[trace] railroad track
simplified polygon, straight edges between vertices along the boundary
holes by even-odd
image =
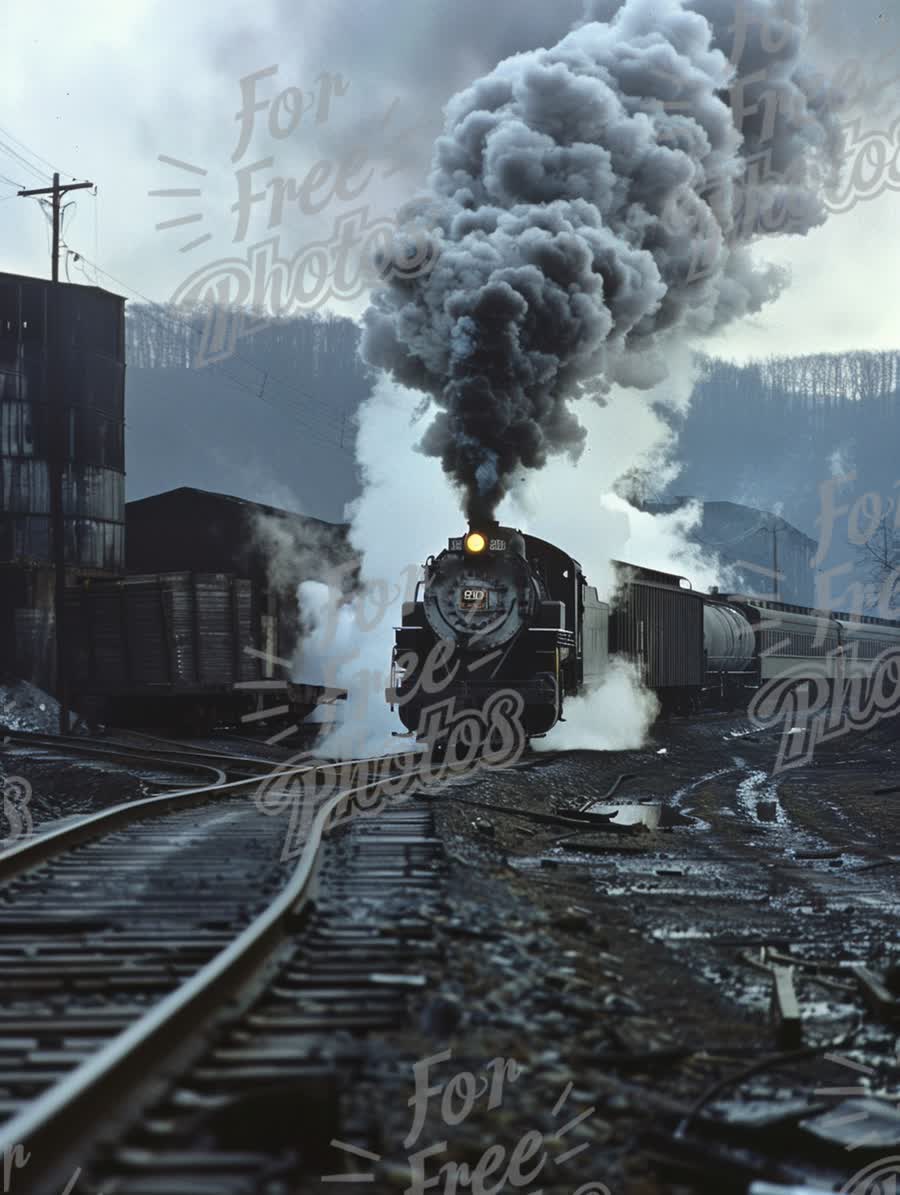
[[[1,950],[8,1000],[0,1019],[0,1156],[28,1163],[10,1168],[10,1192],[60,1192],[102,1135],[114,1135],[158,1094],[160,1066],[183,1066],[203,1044],[202,1034],[227,1007],[239,1008],[259,992],[277,962],[288,968],[281,982],[311,1004],[312,1020],[276,1016],[285,992],[271,996],[275,1018],[259,1039],[261,1051],[271,1053],[272,1035],[380,1023],[376,1011],[387,1005],[369,990],[374,985],[401,1009],[409,986],[386,965],[388,957],[402,959],[395,940],[356,921],[359,900],[369,909],[389,890],[392,876],[401,894],[413,880],[422,852],[436,848],[423,828],[431,815],[401,807],[351,825],[375,866],[332,884],[331,911],[317,907],[303,946],[285,946],[303,911],[314,909],[327,828],[374,789],[378,781],[328,797],[314,816],[298,862],[281,860],[285,820],[263,815],[248,795],[261,781],[257,776],[123,804],[25,842],[0,855],[0,922],[6,930]],[[271,772],[266,782],[270,794],[303,773],[308,795],[320,764]],[[322,999],[345,1014],[329,1021]],[[334,982],[345,985],[342,998],[332,992]]]
[[[2,736],[13,744],[55,755],[73,755],[91,760],[106,760],[122,764],[155,765],[168,768],[206,773],[212,777],[213,783],[223,783],[227,774],[233,777],[261,775],[277,764],[274,759],[196,747],[186,747],[141,735],[147,742],[136,743],[104,737],[46,735],[32,732],[8,731]],[[153,741],[160,742],[163,746],[152,746]]]

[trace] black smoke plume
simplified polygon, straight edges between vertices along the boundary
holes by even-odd
[[[521,468],[541,468],[550,453],[580,454],[586,434],[567,403],[587,391],[600,400],[611,383],[647,388],[666,378],[666,347],[673,339],[706,334],[774,299],[788,280],[780,269],[753,261],[748,246],[763,235],[805,232],[824,221],[823,187],[835,176],[840,130],[800,53],[806,24],[801,0],[590,0],[584,21],[553,47],[514,55],[448,102],[444,133],[435,143],[428,195],[406,206],[400,218],[432,228],[434,264],[428,273],[393,280],[375,294],[365,317],[363,356],[404,384],[432,395],[438,410],[419,447],[442,460],[445,471],[460,488],[470,520],[489,518]]]

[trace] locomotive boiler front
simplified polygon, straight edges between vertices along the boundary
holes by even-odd
[[[464,651],[484,653],[504,646],[533,622],[543,595],[540,582],[526,560],[521,536],[493,540],[486,534],[472,530],[462,541],[459,549],[444,552],[427,568],[424,592],[424,613],[430,628],[439,639],[452,640]]]
[[[403,624],[396,631],[390,685],[385,694],[408,730],[420,736],[433,733],[434,720],[444,709],[483,717],[485,726],[493,726],[493,709],[510,709],[511,694],[525,736],[545,734],[560,717],[565,689],[564,678],[572,672],[576,638],[568,609],[576,610],[580,590],[576,565],[552,546],[497,523],[451,538],[446,549],[428,560],[414,601],[403,605]]]

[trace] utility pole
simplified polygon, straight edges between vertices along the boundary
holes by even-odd
[[[780,601],[779,590],[778,555],[777,548],[777,537],[778,531],[773,518],[773,522],[771,530],[773,542],[773,570],[775,589],[775,602]]]
[[[59,174],[54,172],[52,187],[18,191],[19,197],[52,196],[52,236],[50,325],[45,335],[49,428],[48,456],[52,538],[53,542],[55,575],[55,600],[56,686],[59,709],[59,732],[64,735],[69,729],[69,718],[64,635],[65,613],[65,532],[63,501],[63,478],[69,454],[67,418],[60,357],[62,345],[61,310],[59,287],[59,258],[61,197],[69,191],[94,187],[92,181],[60,185]]]

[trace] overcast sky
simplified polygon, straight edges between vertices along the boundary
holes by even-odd
[[[69,278],[163,301],[177,293],[189,276],[278,234],[282,257],[330,236],[337,218],[365,205],[369,221],[385,220],[422,185],[443,105],[451,95],[509,53],[557,41],[581,12],[581,0],[366,0],[257,0],[253,5],[227,0],[115,0],[41,0],[7,7],[0,58],[1,140],[38,168],[36,172],[0,148],[0,220],[3,270],[47,276],[50,232],[36,200],[15,198],[15,185],[40,186],[53,164],[67,181],[89,179],[99,185],[98,199],[82,191],[72,195],[65,222],[65,244],[108,273],[68,260]],[[898,347],[900,320],[898,191],[889,189],[839,215],[805,238],[769,241],[763,252],[793,270],[793,285],[761,317],[730,328],[707,347],[727,357]],[[870,52],[888,53],[900,36],[900,14],[890,14],[874,0],[850,6],[830,0],[818,56],[827,71],[852,72],[845,60],[869,53],[883,110],[862,125],[883,134],[879,153],[891,160],[886,138],[900,108],[895,76],[900,72],[900,50],[874,71]],[[257,192],[274,176],[303,180],[319,161],[333,162],[350,144],[361,146],[358,169],[346,182],[362,189],[352,200],[333,194],[333,174],[310,194],[323,210],[309,215],[286,203],[283,223],[270,229],[268,203],[254,202],[245,234],[236,244],[238,168],[272,157],[272,164],[252,175]],[[256,114],[253,136],[237,162],[241,79],[274,66],[278,72],[258,79],[256,98],[271,101],[286,88],[300,89],[309,105],[292,134],[276,140],[266,126],[271,107]],[[150,197],[151,190],[199,188],[199,197]],[[357,315],[364,300],[331,301],[330,310]],[[201,218],[161,232],[154,225],[190,214]],[[284,127],[297,92],[291,92],[277,111]],[[203,175],[158,161],[160,154],[207,172]],[[185,253],[181,247],[202,237],[210,238]]]

